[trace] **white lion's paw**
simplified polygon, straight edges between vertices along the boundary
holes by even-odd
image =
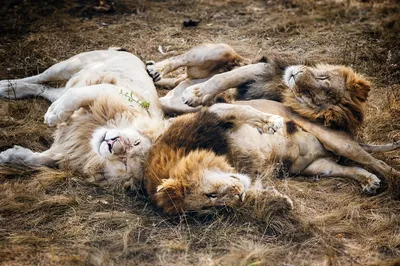
[[[276,115],[270,115],[268,119],[268,122],[265,123],[267,123],[269,127],[268,132],[269,134],[273,134],[279,130],[279,129],[283,128],[284,121],[283,117]]]
[[[182,98],[183,102],[189,106],[194,107],[200,106],[201,105],[205,105],[211,101],[213,100],[215,95],[208,93],[203,89],[201,84],[197,84],[189,87],[185,89],[185,90],[182,94]]]
[[[159,72],[155,66],[155,62],[153,61],[147,61],[146,64],[146,68],[147,72],[149,75],[153,80],[153,82],[155,82],[159,81],[162,77],[161,73]]]
[[[13,99],[17,99],[24,98],[30,96],[37,96],[43,92],[44,86],[36,84],[31,84],[18,80],[4,80],[0,81],[0,97],[2,98]]]
[[[54,126],[60,123],[67,121],[74,111],[67,110],[67,109],[63,107],[63,104],[58,102],[58,100],[52,103],[52,104],[47,111],[44,117],[44,123],[45,123],[50,126]]]
[[[368,177],[366,177],[364,176],[362,181],[361,182],[362,189],[364,193],[369,194],[374,194],[376,191],[380,186],[380,180],[376,175],[372,174]]]
[[[33,153],[32,151],[26,148],[19,146],[15,145],[14,147],[0,153],[0,164],[12,163],[13,164],[23,164],[28,156]]]

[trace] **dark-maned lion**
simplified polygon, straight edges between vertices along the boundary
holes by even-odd
[[[384,176],[400,176],[399,172],[367,153],[375,150],[386,151],[398,148],[399,142],[383,146],[359,145],[347,132],[353,132],[361,123],[370,86],[368,81],[348,67],[322,64],[313,65],[309,63],[301,65],[289,58],[271,57],[267,62],[248,65],[249,61],[235,53],[232,48],[224,44],[199,46],[184,54],[156,63],[148,63],[148,70],[158,84],[177,87],[161,99],[162,109],[168,113],[183,113],[199,111],[200,107],[190,107],[185,104],[195,106],[214,103],[217,94],[231,88],[236,88],[235,95],[237,99],[267,98],[282,101],[283,105],[275,101],[259,100],[236,102],[242,105],[249,105],[268,114],[275,114],[284,117],[286,121],[284,133],[276,133],[265,139],[258,141],[260,137],[247,124],[227,129],[228,149],[231,153],[231,157],[221,159],[220,172],[227,176],[231,173],[238,174],[246,167],[262,173],[277,162],[286,165],[288,172],[294,174],[329,176],[345,176],[354,178],[359,181],[364,191],[370,192],[379,187],[379,178],[360,167],[344,167],[336,163],[333,154],[344,156],[371,168],[375,172]],[[176,136],[185,132],[192,134],[185,139],[179,136],[179,143],[196,142],[196,135],[186,120],[203,129],[210,126],[196,115],[177,119],[177,126],[170,128],[151,151],[152,156],[146,172],[149,179],[148,191],[158,205],[168,212],[190,209],[216,203],[200,197],[202,191],[205,187],[202,180],[209,182],[207,166],[202,163],[190,165],[195,162],[201,162],[207,158],[207,151],[192,153],[191,149],[178,149],[173,139],[165,136]],[[182,66],[187,66],[186,74],[175,79],[159,79],[165,74]],[[230,201],[241,198],[230,195],[238,190],[225,188],[214,190],[228,198],[222,200]],[[243,108],[230,110],[230,119],[234,120],[246,113]],[[158,164],[159,168],[154,168],[154,160],[160,159],[168,161],[168,167]],[[210,144],[222,138],[218,134],[209,138]],[[209,147],[210,157],[220,154]],[[180,169],[184,175],[177,173],[171,174],[171,169]],[[177,205],[172,206],[170,197],[176,197]],[[240,191],[245,190],[246,186],[242,184]],[[282,142],[274,141],[278,136]],[[228,179],[223,182],[236,183]],[[206,124],[196,125],[199,121]],[[221,166],[226,162],[229,166]],[[195,155],[202,157],[194,159]],[[191,184],[196,184],[194,190]],[[174,127],[176,132],[171,133]],[[184,131],[178,129],[182,126]]]
[[[184,54],[156,63],[153,70],[155,79],[159,79],[164,75],[169,72],[183,66],[187,67],[187,75],[176,80],[180,82],[186,78],[197,84],[190,85],[184,90],[182,95],[184,103],[192,107],[213,104],[218,94],[232,88],[236,88],[234,98],[237,100],[266,99],[279,101],[297,113],[311,121],[318,121],[331,128],[354,132],[363,120],[367,97],[370,90],[370,82],[361,75],[355,72],[349,67],[338,65],[321,64],[286,54],[274,54],[262,58],[260,62],[249,64],[250,60],[244,58],[237,54],[230,46],[223,44],[197,46]],[[165,84],[165,80],[160,79],[158,84]],[[172,109],[179,107],[167,106]]]
[[[175,119],[173,123],[155,143],[149,153],[145,174],[146,189],[156,204],[168,213],[174,213],[188,211],[197,211],[205,207],[224,205],[234,205],[243,199],[245,194],[250,188],[252,180],[270,173],[273,167],[276,174],[333,176],[352,178],[359,182],[364,192],[370,193],[375,191],[379,186],[380,180],[373,174],[360,167],[339,165],[335,160],[336,156],[325,149],[315,136],[298,127],[292,120],[275,115],[268,114],[247,106],[220,103],[212,106],[207,110],[202,110],[196,113],[184,115]],[[285,108],[281,103],[275,103],[276,112]]]

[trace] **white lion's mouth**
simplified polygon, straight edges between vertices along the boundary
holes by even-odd
[[[94,150],[96,150],[98,154],[104,157],[108,157],[114,154],[122,152],[123,148],[122,141],[122,137],[120,136],[115,132],[104,129],[101,129],[94,132],[91,143]]]
[[[106,157],[110,156],[113,154],[118,154],[122,153],[124,149],[123,146],[122,141],[123,143],[123,138],[115,132],[110,131],[106,131],[104,135],[102,140],[99,145],[99,154]]]
[[[104,139],[103,142],[107,142],[106,143],[108,147],[109,152],[112,153],[113,153],[113,150],[115,146],[118,146],[118,144],[120,137],[118,136],[110,139]]]

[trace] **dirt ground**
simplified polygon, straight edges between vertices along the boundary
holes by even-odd
[[[362,195],[358,184],[348,180],[333,178],[319,180],[299,177],[270,181],[279,189],[294,200],[294,215],[289,217],[256,217],[249,212],[245,214],[231,210],[225,210],[206,215],[189,215],[178,217],[168,217],[156,211],[146,198],[89,184],[81,177],[66,169],[13,167],[1,166],[0,171],[0,265],[207,265],[400,265],[400,219],[399,188],[373,196]],[[159,60],[185,51],[195,45],[207,42],[225,42],[246,57],[257,57],[268,51],[295,51],[299,53],[315,53],[325,56],[327,62],[349,65],[369,78],[374,84],[370,95],[366,120],[357,137],[360,142],[381,143],[400,140],[400,7],[399,1],[346,0],[222,1],[200,0],[191,1],[175,0],[132,1],[115,0],[115,9],[99,11],[97,2],[88,0],[4,0],[0,8],[0,80],[35,75],[55,63],[81,52],[115,46],[123,47],[146,60]],[[14,101],[0,100],[0,152],[16,144],[39,152],[51,146],[53,129],[43,124],[43,116],[49,104],[42,98]],[[373,155],[400,170],[400,151]],[[201,19],[197,27],[183,28],[183,19]]]

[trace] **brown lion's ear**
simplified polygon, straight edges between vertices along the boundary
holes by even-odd
[[[357,74],[350,69],[347,69],[346,73],[346,81],[347,89],[350,91],[352,98],[356,97],[359,101],[364,102],[367,100],[369,92],[370,92],[371,83],[363,77],[361,75]]]
[[[168,179],[163,179],[162,184],[157,187],[157,191],[155,196],[156,200],[156,204],[163,209],[165,213],[172,214],[178,213],[183,210],[184,200],[184,188],[181,182],[175,179],[170,178]]]

